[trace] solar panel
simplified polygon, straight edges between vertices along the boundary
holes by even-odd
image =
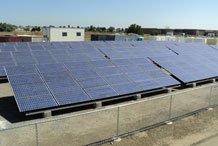
[[[86,93],[93,99],[98,99],[107,98],[115,96],[119,95],[118,94],[116,91],[109,86],[100,86],[102,87],[91,88],[85,89]]]
[[[9,76],[10,80],[10,83],[13,85],[18,85],[27,84],[34,83],[38,83],[42,82],[42,81],[39,75],[37,74],[27,74],[23,75],[19,75]]]
[[[126,83],[124,84],[114,85],[112,86],[116,91],[117,92],[121,95],[124,94],[134,93],[137,92],[142,91],[142,89],[138,84],[134,83]]]
[[[104,86],[108,84],[101,78],[91,78],[89,79],[83,80],[79,82],[83,89],[84,87],[84,89],[91,88],[100,86]]]
[[[7,74],[8,76],[13,75],[19,75],[22,74],[20,75],[28,74],[32,74],[37,73],[37,71],[35,67],[31,65],[27,65],[29,66],[12,66],[6,67]]]
[[[201,80],[214,77],[218,75],[218,70],[216,65],[211,62],[212,61],[206,60],[204,61],[205,57],[195,58],[195,56],[189,57],[191,56],[176,56],[178,57],[160,58],[152,58],[153,60],[171,73],[177,77],[185,83],[194,81]],[[173,59],[173,63],[172,61]]]
[[[23,98],[16,99],[17,104],[20,111],[23,112],[36,110],[43,109],[51,107],[53,107],[57,106],[57,104],[53,98],[50,94],[47,94],[43,95],[38,95],[30,96]]]
[[[49,92],[44,84],[45,83],[40,82],[42,83],[27,84],[17,85],[13,86],[13,91],[15,95],[15,96],[17,99],[23,97],[27,97],[37,95],[41,95],[48,94]]]
[[[76,90],[74,91],[62,92],[58,93],[54,93],[54,95],[59,105],[64,105],[77,103],[91,101],[91,100],[88,96],[88,95],[83,92],[85,91],[80,90]]]
[[[113,85],[122,84],[129,83],[130,81],[126,75],[124,74],[120,74],[118,75],[107,76],[103,78],[111,85]]]

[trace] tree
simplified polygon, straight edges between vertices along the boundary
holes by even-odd
[[[37,31],[41,31],[41,28],[36,26],[34,27],[33,27],[31,31],[33,32]]]
[[[135,33],[136,34],[143,35],[143,29],[141,28],[142,27],[136,24],[133,24],[129,26],[126,31],[128,33]]]
[[[17,26],[10,24],[4,23],[0,23],[0,31],[3,32],[10,32],[14,31],[17,27]]]
[[[27,25],[25,28],[24,26],[24,31],[30,31],[30,29]]]
[[[112,32],[111,33],[115,31],[115,28],[111,26],[111,27],[108,28],[108,32]]]

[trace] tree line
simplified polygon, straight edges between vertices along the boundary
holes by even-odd
[[[141,35],[143,35],[143,31],[142,27],[136,24],[132,24],[127,28],[116,28],[112,26],[108,27],[96,27],[92,25],[85,27],[85,31],[94,32],[100,32],[119,33],[133,33]],[[37,31],[41,31],[41,28],[43,27],[37,26],[17,26],[12,24],[4,23],[0,23],[0,32],[10,32],[14,31],[18,28],[20,28],[24,30],[25,31],[30,31],[34,32]],[[59,28],[73,28],[69,25],[67,26],[59,26]],[[78,26],[75,28],[84,28],[79,26]],[[51,25],[50,25],[49,27],[56,27]]]

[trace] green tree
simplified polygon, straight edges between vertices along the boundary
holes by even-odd
[[[3,32],[10,32],[14,31],[17,27],[17,26],[10,24],[4,23],[0,23],[0,31]]]
[[[111,27],[108,28],[108,32],[112,32],[111,33],[115,31],[115,28],[111,26]]]
[[[90,27],[86,27],[86,31],[95,32],[96,30],[96,28],[92,25],[88,26]]]
[[[41,28],[36,26],[34,27],[33,27],[31,31],[33,32],[37,31],[41,31]]]
[[[136,24],[133,24],[129,26],[126,31],[128,33],[135,33],[136,34],[143,35],[143,29],[141,28],[142,27]]]
[[[24,31],[30,31],[30,29],[27,25],[25,28],[24,26]]]

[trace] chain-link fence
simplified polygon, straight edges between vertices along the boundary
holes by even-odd
[[[67,117],[56,118],[52,120],[48,120],[46,119],[40,122],[20,127],[11,128],[0,130],[0,145],[5,146],[51,146],[58,146],[62,145],[67,146],[85,145],[107,139],[119,137],[121,135],[140,129],[144,128],[176,118],[196,111],[214,106],[218,104],[218,84],[214,84],[212,85],[199,87],[173,93],[158,97],[151,97],[125,104],[106,108],[69,116]]]

